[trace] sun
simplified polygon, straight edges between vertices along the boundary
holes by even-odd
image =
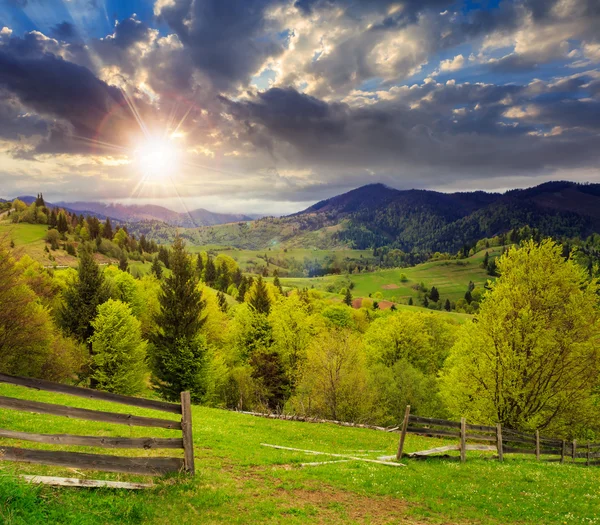
[[[181,151],[173,139],[167,138],[145,140],[135,151],[135,160],[140,169],[143,173],[146,180],[153,180],[160,181],[168,179],[176,175],[180,169],[181,157]]]

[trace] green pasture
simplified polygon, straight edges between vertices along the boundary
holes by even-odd
[[[492,256],[499,256],[502,248],[496,247],[480,252],[469,258],[460,260],[432,261],[408,268],[396,269],[386,269],[373,272],[365,272],[348,276],[354,284],[352,292],[353,297],[366,297],[380,293],[383,299],[406,304],[411,296],[415,301],[418,296],[417,288],[421,282],[429,288],[436,286],[443,302],[447,297],[451,300],[457,300],[463,297],[471,280],[477,286],[483,286],[490,278],[481,266],[486,251]],[[337,291],[337,284],[345,280],[345,276],[329,275],[324,277],[308,278],[284,278],[280,280],[284,286],[296,288],[313,288],[324,291]],[[402,282],[401,275],[406,276],[407,280]]]
[[[106,489],[51,488],[25,485],[16,478],[19,473],[133,481],[150,481],[144,477],[75,470],[0,461],[0,523],[8,525],[61,523],[78,525],[117,523],[161,524],[188,523],[268,524],[323,523],[489,524],[552,525],[600,523],[599,467],[541,462],[529,457],[510,457],[500,464],[490,453],[469,452],[465,465],[453,459],[403,460],[405,467],[398,468],[354,461],[301,467],[300,463],[331,461],[332,457],[266,448],[261,443],[371,458],[395,454],[398,434],[332,425],[271,420],[205,407],[193,407],[193,429],[197,476],[190,479],[183,475],[155,479],[156,488],[135,492]],[[178,431],[132,427],[4,410],[0,410],[2,428],[39,433],[68,433],[82,435],[179,437]],[[71,405],[76,407],[176,419],[174,415],[0,384],[0,395]],[[124,455],[156,455],[157,451],[96,449],[77,447],[57,447],[2,438],[0,446],[60,449]],[[407,452],[443,445],[446,441],[408,435],[405,448]],[[163,450],[162,455],[179,455],[178,450]]]

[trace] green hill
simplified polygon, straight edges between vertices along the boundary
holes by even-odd
[[[537,462],[531,457],[507,457],[503,464],[491,459],[491,453],[469,452],[464,465],[452,460],[404,460],[406,467],[397,468],[353,461],[301,467],[301,463],[330,461],[334,458],[262,447],[263,443],[327,452],[352,454],[368,458],[395,454],[398,434],[342,426],[271,420],[209,408],[193,407],[193,429],[197,476],[192,479],[173,477],[155,481],[157,488],[137,492],[25,486],[15,482],[15,474],[39,474],[89,478],[150,481],[144,477],[91,472],[81,472],[37,465],[0,463],[0,523],[33,525],[51,523],[82,525],[114,523],[134,524],[215,523],[241,524],[360,523],[452,524],[507,525],[555,525],[593,523],[597,521],[597,488],[600,481],[600,468],[577,465]],[[31,432],[140,437],[150,434],[148,429],[2,410],[2,427]],[[128,407],[4,385],[0,385],[0,395],[127,413]],[[445,441],[408,435],[405,447],[407,452],[443,445]],[[44,445],[2,439],[0,446],[23,446],[29,448],[48,448]],[[174,437],[174,431],[151,429],[155,437]],[[114,451],[119,455],[145,455],[151,452],[131,450]],[[130,409],[139,415],[158,416],[154,411]],[[88,449],[88,452],[107,453],[104,449]],[[80,452],[83,447],[62,447]],[[167,449],[165,455],[178,453]]]

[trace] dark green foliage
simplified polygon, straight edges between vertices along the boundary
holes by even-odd
[[[444,306],[444,309],[447,311],[451,311],[451,304],[449,299],[446,299]]]
[[[343,301],[347,306],[352,306],[352,304],[353,298],[349,287],[346,291]]]
[[[262,395],[264,404],[272,411],[280,411],[291,393],[291,384],[279,354],[273,351],[262,350],[253,353],[250,358],[250,364],[252,367],[252,377],[260,381],[263,388]]]
[[[200,402],[206,390],[205,370],[206,366],[206,344],[199,332],[205,320],[202,314],[206,304],[198,287],[198,279],[190,259],[186,252],[183,240],[178,236],[173,245],[170,261],[172,274],[163,281],[159,298],[160,310],[155,319],[156,329],[151,335],[150,365],[153,373],[153,383],[163,398],[173,401],[178,400],[181,391],[190,390],[193,401]]]
[[[273,281],[273,285],[279,290],[279,292],[283,294],[283,291],[281,283],[279,279],[279,278],[277,270],[274,270],[273,273],[273,277],[274,277]]]
[[[97,307],[108,299],[110,294],[101,270],[93,258],[93,254],[89,246],[83,246],[79,255],[78,278],[63,291],[63,303],[59,308],[57,313],[58,323],[66,333],[74,336],[79,342],[86,343],[93,333],[93,328],[91,324],[97,314]]]
[[[150,272],[151,271],[157,278],[157,279],[161,279],[162,277],[163,272],[162,267],[159,260],[157,256],[155,256],[152,263]]]
[[[66,251],[69,255],[74,256],[78,255],[77,254],[75,248],[73,244],[69,242],[70,243],[66,243]]]
[[[467,290],[464,297],[467,303],[470,305],[473,299],[472,298],[471,291],[469,290]]]
[[[217,270],[217,276],[215,286],[217,289],[223,292],[226,292],[228,288],[231,281],[229,270],[226,263],[222,262],[219,266]]]
[[[165,266],[168,270],[170,267],[170,263],[169,250],[164,246],[160,246],[158,252],[158,258]]]
[[[196,263],[196,271],[199,279],[201,279],[204,266],[202,255],[199,253],[197,254]]]
[[[205,268],[204,280],[208,286],[213,286],[216,280],[217,276],[216,268],[212,259],[209,254],[207,256],[207,260]]]
[[[245,296],[252,283],[252,279],[244,276],[241,277],[240,283],[238,287],[238,300],[243,302],[244,300],[245,302]]]
[[[226,298],[224,293],[220,291],[217,294],[217,299],[219,308],[222,312],[226,313],[228,309],[227,299]]]
[[[440,297],[438,289],[434,286],[432,286],[432,287],[429,294],[429,299],[431,299],[431,301],[436,302],[438,301]]]
[[[107,216],[106,222],[105,222],[102,234],[103,237],[109,240],[112,240],[113,236],[113,232],[111,223],[109,218]]]
[[[36,198],[35,203],[37,207],[43,207],[45,206],[45,202],[42,194],[40,193],[39,193]]]
[[[261,276],[259,276],[252,291],[251,296],[248,302],[251,307],[258,313],[268,315],[270,311],[271,307],[271,302],[268,293],[266,285],[264,281]]]
[[[128,259],[126,254],[124,250],[123,249],[119,258],[119,262],[118,266],[121,271],[127,272],[129,269]]]
[[[378,301],[374,301],[373,304],[373,310],[379,310],[379,303]]]
[[[414,303],[413,299],[411,296],[408,301],[408,305],[412,306]]]
[[[423,306],[427,308],[428,306],[429,308],[429,301],[426,295],[423,298],[423,303],[422,301]]]
[[[489,260],[489,252],[486,251],[485,254],[482,264],[482,268],[486,269],[488,268]]]
[[[494,277],[498,275],[497,270],[496,259],[494,258],[489,261],[489,262],[487,266],[487,274]]]
[[[57,230],[62,234],[68,232],[68,224],[65,213],[61,211],[58,215],[57,224]]]

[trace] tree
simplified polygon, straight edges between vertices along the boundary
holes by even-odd
[[[470,305],[473,299],[472,298],[471,290],[467,290],[467,291],[464,296],[465,301]]]
[[[203,259],[201,253],[198,253],[196,259],[196,271],[199,279],[201,279],[204,266]]]
[[[411,296],[408,301],[408,305],[412,306],[414,303],[413,299]]]
[[[220,291],[217,294],[217,299],[219,308],[223,313],[227,313],[228,307],[227,300],[224,293]]]
[[[600,353],[597,342],[600,332],[598,306],[598,282],[588,279],[584,270],[572,260],[564,260],[559,246],[549,239],[539,244],[529,240],[519,249],[512,247],[497,261],[501,276],[492,284],[483,301],[476,322],[465,325],[448,361],[442,381],[447,403],[454,415],[468,415],[476,422],[501,424],[520,430],[551,429],[567,433],[566,426],[572,431],[578,424],[598,416],[598,407],[594,408],[593,395],[598,386],[600,367]]]
[[[212,287],[217,277],[216,267],[215,267],[213,259],[207,254],[207,261],[205,267],[204,281],[205,281],[207,285]]]
[[[250,296],[248,302],[251,307],[258,313],[268,315],[271,308],[271,299],[270,299],[266,284],[260,275],[252,287],[249,293]]]
[[[350,290],[349,287],[346,291],[343,301],[346,305],[351,307],[353,303],[353,298]]]
[[[133,315],[129,306],[118,300],[110,299],[98,307],[98,315],[92,323],[94,334],[90,339],[92,347],[92,368],[91,377],[96,383],[97,388],[111,392],[127,395],[134,395],[143,391],[146,368],[145,361],[147,343],[141,338],[141,324]]]
[[[487,274],[494,277],[497,276],[497,266],[496,259],[494,258],[489,261],[489,262],[487,266]]]
[[[446,299],[444,306],[444,309],[447,311],[451,311],[451,304],[449,299]]]
[[[430,291],[429,296],[429,297],[433,302],[437,302],[438,301],[440,297],[438,289],[434,286],[433,285]]]
[[[64,211],[60,211],[58,215],[57,222],[57,229],[59,233],[64,234],[69,231],[68,230],[68,223]]]
[[[113,240],[113,232],[111,223],[109,218],[107,216],[102,233],[103,237],[109,240]]]
[[[425,308],[429,307],[429,301],[427,296],[426,294],[423,298],[423,303],[422,303]]]
[[[129,267],[128,260],[126,254],[124,250],[122,250],[119,259],[118,267],[121,271],[126,272],[128,271]]]
[[[42,194],[40,193],[39,193],[36,198],[35,203],[36,207],[45,207],[45,202]]]
[[[486,269],[488,268],[489,260],[489,252],[486,251],[484,257],[482,264],[482,268]],[[514,233],[514,230],[513,231]]]
[[[206,304],[198,287],[198,278],[189,257],[186,252],[183,240],[178,235],[173,245],[170,260],[172,274],[162,282],[159,299],[160,309],[155,317],[156,329],[151,335],[152,348],[150,352],[150,363],[153,376],[153,382],[161,396],[168,400],[175,401],[179,398],[181,391],[189,390],[193,401],[198,402],[202,400],[206,390],[206,345],[200,331],[206,319],[202,315]]]
[[[274,277],[273,281],[273,285],[278,289],[281,294],[283,294],[283,291],[281,283],[279,279],[278,273],[277,270],[274,270],[273,273],[273,277]]]
[[[163,270],[159,260],[157,256],[155,256],[152,263],[151,268],[151,272],[155,275],[157,279],[161,279],[162,277]]]
[[[63,303],[57,313],[58,321],[63,330],[72,335],[79,341],[83,343],[88,343],[90,338],[93,334],[93,328],[91,323],[97,314],[97,307],[109,298],[109,291],[105,283],[103,274],[93,257],[90,247],[84,246],[80,252],[77,278],[67,286],[63,293]]]

